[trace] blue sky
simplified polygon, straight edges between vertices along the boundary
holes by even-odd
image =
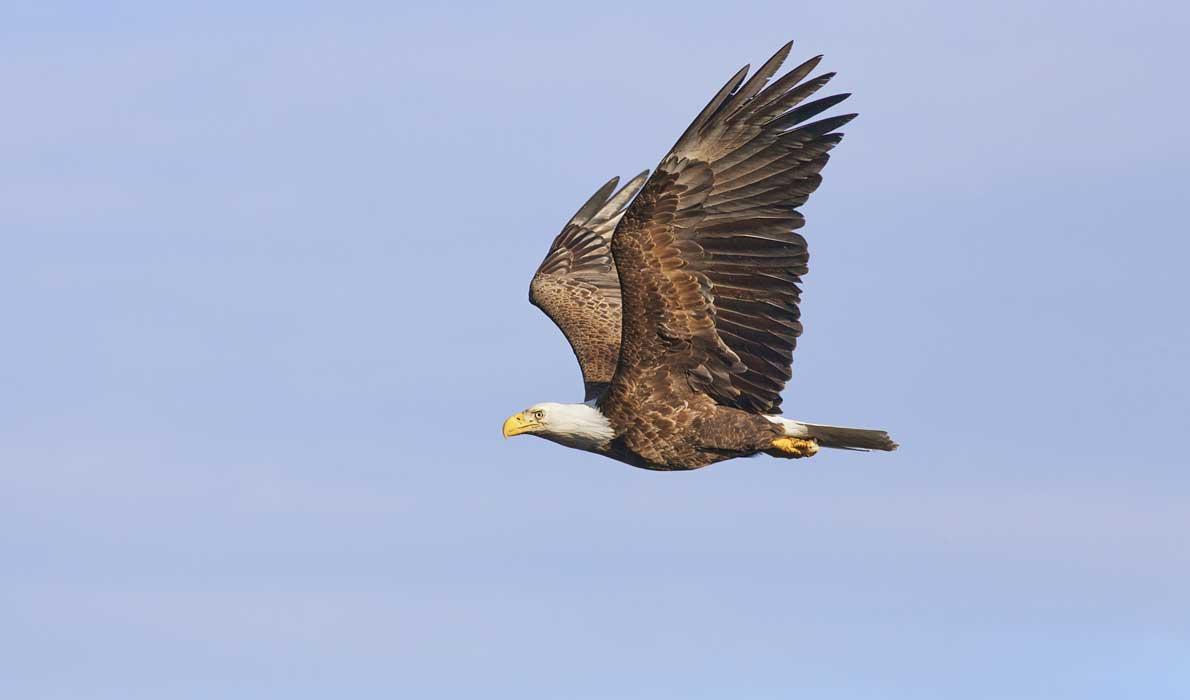
[[[1190,103],[1183,90],[1190,11],[1173,3],[795,3],[405,7],[390,3],[209,3],[193,9],[129,2],[1,5],[0,311],[5,327],[0,374],[0,692],[19,698],[499,697],[520,698],[1171,698],[1190,692],[1190,481],[1185,445],[1189,409],[1185,201]],[[787,414],[806,420],[887,427],[904,446],[895,455],[824,453],[810,461],[738,460],[688,474],[653,474],[533,439],[500,440],[502,418],[536,401],[581,399],[578,370],[559,332],[526,301],[528,279],[560,225],[602,181],[653,166],[710,95],[743,63],[757,65],[792,37],[794,59],[820,54],[859,113],[805,212],[812,255]]]

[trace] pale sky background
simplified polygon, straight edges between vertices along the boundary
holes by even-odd
[[[737,698],[1023,700],[1190,697],[1190,522],[1187,225],[1190,12],[1182,3],[845,2],[685,3],[399,7],[400,3],[207,3],[189,10],[154,2],[0,4],[0,320],[0,696],[7,698]],[[500,440],[502,418],[536,401],[581,399],[580,376],[561,334],[526,301],[528,278],[566,217],[605,179],[652,167],[709,97],[743,63],[757,65],[791,37],[794,61],[819,53],[859,112],[806,211],[812,258],[787,413],[798,418],[889,428],[904,447],[895,454],[824,453],[810,461],[740,460],[685,474],[654,474],[534,439]]]

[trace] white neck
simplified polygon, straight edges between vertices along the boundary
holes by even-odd
[[[616,434],[607,418],[591,404],[560,404],[552,403],[540,405],[546,409],[545,429],[537,434],[547,439],[569,447],[590,451],[605,451]]]

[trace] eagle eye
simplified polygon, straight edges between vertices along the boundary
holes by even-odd
[[[534,410],[533,413],[533,417],[537,420],[541,420],[544,416],[544,411],[540,410]]]

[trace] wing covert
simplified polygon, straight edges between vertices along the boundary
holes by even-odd
[[[583,375],[586,400],[596,398],[610,382],[618,360],[621,322],[621,306],[619,281],[610,248],[612,234],[630,202],[645,183],[648,175],[645,170],[616,191],[619,178],[612,178],[591,197],[566,224],[555,239],[530,284],[530,302],[539,308],[561,329],[573,349]]]

